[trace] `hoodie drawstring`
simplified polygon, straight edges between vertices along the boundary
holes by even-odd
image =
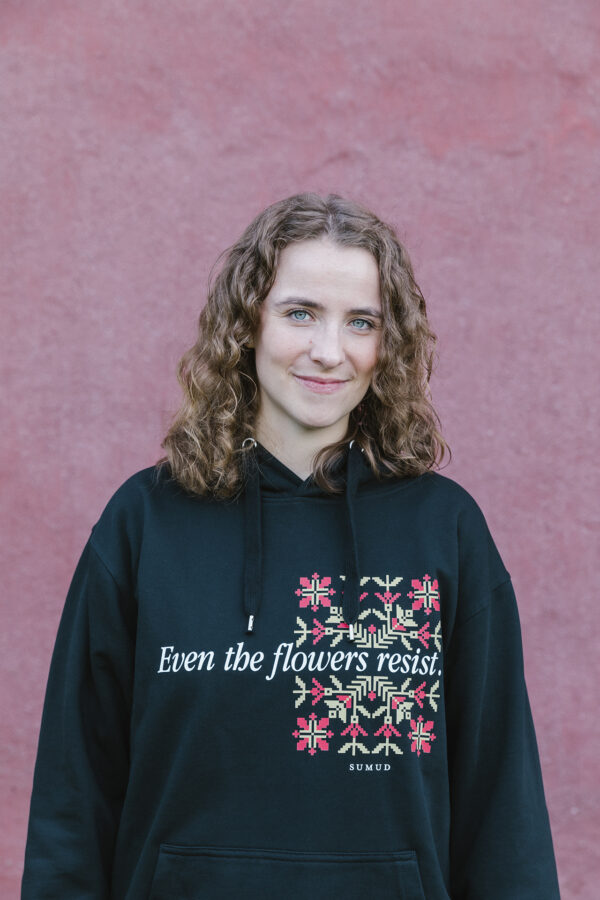
[[[349,632],[348,636],[350,641],[355,639],[354,627],[359,615],[359,602],[360,580],[354,504],[358,484],[360,453],[362,449],[352,439],[348,450],[345,498],[346,513],[345,522],[345,578],[343,596],[343,617],[348,624]]]
[[[250,437],[243,440],[242,447],[252,442],[252,450],[244,455],[246,470],[246,484],[244,498],[245,569],[244,576],[244,613],[248,617],[247,634],[252,632],[262,596],[262,536],[260,475],[256,451],[257,442]],[[360,570],[358,556],[354,503],[358,486],[362,448],[352,439],[348,448],[345,493],[345,525],[344,546],[345,576],[342,605],[343,617],[348,626],[348,639],[353,642],[356,636],[354,627],[359,615]]]
[[[262,535],[260,481],[258,462],[256,456],[256,441],[252,438],[247,438],[242,442],[242,447],[251,442],[253,446],[252,451],[243,455],[246,462],[246,476],[244,528],[245,556],[244,601],[244,611],[248,618],[247,634],[252,632],[255,618],[258,612],[262,590]]]

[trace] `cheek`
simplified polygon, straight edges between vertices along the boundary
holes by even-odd
[[[301,353],[305,351],[307,342],[302,334],[300,329],[293,331],[289,329],[284,329],[273,335],[271,347],[273,357],[284,364],[294,361]]]
[[[293,363],[302,351],[301,343],[297,336],[286,329],[278,329],[274,327],[265,327],[262,331],[260,338],[256,345],[256,359],[257,367],[270,366],[281,368],[287,367]]]
[[[375,368],[378,357],[378,353],[379,341],[375,341],[365,348],[361,355],[360,366],[362,372],[369,375],[372,373]]]

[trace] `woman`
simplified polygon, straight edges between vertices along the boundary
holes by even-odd
[[[198,341],[179,363],[184,402],[163,443],[167,455],[121,484],[92,529],[69,590],[51,666],[36,766],[22,898],[151,898],[155,900],[303,898],[464,898],[553,900],[559,893],[537,747],[524,676],[519,618],[511,581],[476,501],[457,483],[433,470],[446,449],[428,393],[434,339],[407,252],[391,228],[359,205],[334,195],[300,194],[263,210],[228,253],[200,316]]]

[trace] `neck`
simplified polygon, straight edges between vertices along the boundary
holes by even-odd
[[[318,452],[325,446],[343,438],[345,433],[337,436],[332,434],[328,440],[323,440],[323,435],[317,430],[299,435],[295,441],[285,440],[278,434],[274,434],[257,422],[255,429],[256,440],[292,471],[304,480],[312,474],[314,459]]]

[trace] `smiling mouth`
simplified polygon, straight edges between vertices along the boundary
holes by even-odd
[[[303,386],[316,393],[332,393],[341,388],[346,382],[346,380],[323,379],[294,375],[294,378],[300,382]]]
[[[327,384],[336,383],[344,383],[347,379],[327,379],[321,378],[317,376],[304,376],[296,375],[295,377],[319,383]]]

